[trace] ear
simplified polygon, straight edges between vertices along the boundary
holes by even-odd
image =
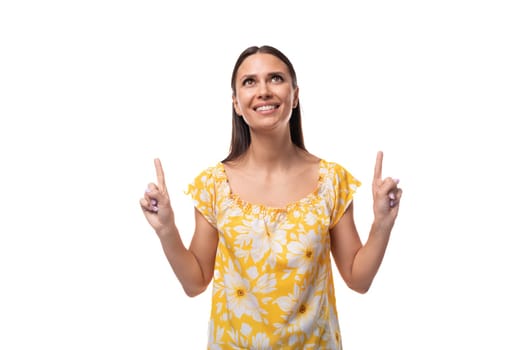
[[[293,108],[296,108],[299,102],[299,87],[296,87],[294,91],[293,104],[292,103]]]
[[[238,105],[238,101],[235,95],[232,95],[232,103],[235,111],[237,115],[242,116],[242,114]]]

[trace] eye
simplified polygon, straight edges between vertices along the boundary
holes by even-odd
[[[273,76],[272,74],[271,81],[275,83],[279,83],[284,81],[284,79],[281,75],[277,74],[274,74]]]
[[[243,86],[249,86],[254,84],[255,82],[256,81],[252,78],[247,78],[243,80],[242,83]]]

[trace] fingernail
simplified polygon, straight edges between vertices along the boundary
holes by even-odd
[[[151,202],[151,203],[153,206],[157,206],[158,203],[156,199],[152,199]]]
[[[389,192],[389,194],[388,194],[390,199],[393,200],[395,199],[395,196],[393,192]]]
[[[146,193],[150,193],[152,191],[148,188],[146,188],[145,191]]]
[[[394,179],[393,179],[396,184],[399,184],[400,180],[401,179],[396,179],[398,178]]]
[[[390,204],[389,202],[390,206],[390,207],[394,207],[395,203],[395,201],[394,200],[390,200]]]
[[[158,212],[158,207],[157,206],[153,206],[152,209],[153,212]]]

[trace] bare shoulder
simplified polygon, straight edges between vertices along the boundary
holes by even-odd
[[[301,172],[317,172],[319,169],[319,164],[321,160],[322,159],[306,151],[301,150],[297,167],[300,173]]]
[[[312,164],[316,164],[322,159],[317,156],[305,150],[300,150],[299,153],[300,158],[306,163]]]

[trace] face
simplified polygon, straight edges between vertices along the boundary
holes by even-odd
[[[292,84],[292,78],[285,63],[278,58],[270,54],[261,53],[257,53],[246,58],[240,66],[237,72],[235,82],[236,94],[233,98],[233,103],[236,113],[244,118],[245,122],[253,129],[262,128],[288,127],[288,122],[291,115],[292,109],[296,107],[298,102],[298,87],[294,88]]]

